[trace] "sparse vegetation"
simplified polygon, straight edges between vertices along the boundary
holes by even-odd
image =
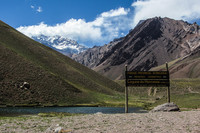
[[[83,115],[81,114],[67,113],[59,113],[55,112],[51,112],[49,113],[39,113],[38,116],[43,117],[60,117],[61,118],[66,116],[70,116]]]
[[[172,102],[176,103],[179,107],[184,109],[187,108],[191,108],[193,109],[200,108],[200,79],[175,79],[171,80],[171,102]],[[156,106],[167,102],[167,88],[151,87],[141,87],[133,88],[135,87],[130,87],[129,90],[129,100],[130,105],[134,105],[146,108],[147,109],[151,109]],[[124,86],[124,81],[120,80],[122,81],[115,81],[118,83],[123,86]]]
[[[102,97],[107,97],[107,99],[114,99],[112,98],[108,98],[119,94],[123,91],[121,86],[120,86],[111,80],[95,72],[65,56],[29,38],[15,30],[15,29],[0,21],[0,62],[0,85],[2,86],[0,89],[0,106],[70,106],[78,104],[90,104],[90,105],[103,102]],[[30,85],[30,89],[21,89],[20,87],[24,82],[28,82]]]

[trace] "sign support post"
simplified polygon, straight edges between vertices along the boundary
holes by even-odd
[[[126,81],[125,86],[125,113],[128,113],[128,92],[127,79],[126,79],[125,83]],[[127,68],[127,64],[125,67],[125,78],[126,76]]]
[[[170,86],[168,86],[167,93],[167,102],[170,103]],[[168,67],[168,63],[166,61],[166,67],[168,74],[169,72]]]
[[[166,67],[167,71],[128,71],[127,68],[127,64],[125,67],[125,113],[128,113],[128,88],[129,86],[136,87],[168,87],[167,92],[167,102],[170,103],[170,79],[168,67],[168,63],[166,61]]]

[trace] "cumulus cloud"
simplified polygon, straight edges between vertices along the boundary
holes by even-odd
[[[101,45],[106,42],[110,41],[114,38],[119,37],[117,36],[121,35],[121,31],[126,27],[126,29],[130,29],[129,22],[125,20],[127,19],[128,20],[126,15],[128,14],[129,10],[121,7],[120,8],[106,12],[101,13],[94,21],[87,22],[83,19],[73,19],[73,18],[63,23],[58,24],[51,26],[53,25],[48,25],[43,22],[40,23],[36,25],[28,26],[21,26],[16,29],[21,32],[30,37],[42,35],[51,36],[59,35],[64,37],[78,41],[79,43],[83,43],[83,44],[87,42],[93,43],[93,45]]]
[[[139,21],[158,16],[163,17],[167,17],[179,20],[182,19],[191,22],[196,19],[200,18],[200,10],[199,6],[200,4],[200,0],[138,0],[133,2],[129,9],[126,9],[122,7],[105,12],[98,15],[95,20],[87,22],[86,20],[82,19],[70,19],[65,22],[54,25],[48,25],[43,22],[36,25],[28,26],[22,26],[16,29],[21,32],[29,36],[29,37],[41,35],[52,36],[59,35],[71,39],[75,40],[82,44],[93,46],[94,45],[102,45],[111,41],[115,38],[125,35],[128,31],[136,26]],[[42,12],[42,7],[30,6],[35,10],[37,9],[38,12]]]
[[[200,7],[199,9],[200,1],[198,0],[142,0],[134,2],[133,1],[132,7],[136,8],[135,9],[135,15],[133,21],[133,25],[136,25],[140,20],[144,20],[148,18],[151,18],[157,16],[163,17],[167,17],[179,20],[182,19],[187,21],[191,21],[195,19],[200,18]]]
[[[129,10],[125,10],[125,9],[121,7],[116,10],[113,10],[113,9],[107,12],[104,12],[100,15],[103,17],[112,17],[116,16],[127,15]]]
[[[93,27],[90,23],[86,23],[85,20],[81,19],[75,20],[77,19],[71,19],[64,23],[58,24],[57,24],[54,26],[50,26],[41,21],[41,23],[37,25],[27,26],[22,26],[16,29],[30,37],[35,36],[44,35],[49,36],[53,36],[58,35],[74,39],[75,40],[93,39],[93,40],[97,39],[101,37],[101,33],[99,28],[97,27]]]

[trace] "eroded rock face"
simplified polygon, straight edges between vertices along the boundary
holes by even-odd
[[[110,50],[118,43],[124,39],[123,37],[121,38],[115,39],[108,44],[107,44],[103,46],[95,46],[92,48],[90,48],[87,50],[78,54],[73,54],[71,57],[71,58],[80,63],[88,67],[93,69],[94,68],[98,65],[101,59],[105,56],[104,54],[108,52]]]
[[[160,105],[156,107],[152,110],[149,112],[167,112],[176,111],[180,111],[179,107],[175,104],[173,102],[171,103],[167,103]]]
[[[110,78],[115,80],[118,79],[124,79],[122,74],[124,70],[124,66],[127,64],[129,70],[142,71],[147,71],[154,67],[158,66],[179,58],[183,58],[187,56],[193,52],[196,48],[200,46],[200,27],[196,23],[192,24],[183,21],[170,19],[171,18],[162,18],[156,17],[143,21],[139,24],[126,36],[120,41],[108,49],[103,52],[103,54],[99,51],[106,47],[106,46],[95,48],[90,49],[90,51],[84,51],[85,55],[83,54],[77,55],[75,60]],[[76,59],[79,58],[79,60]]]

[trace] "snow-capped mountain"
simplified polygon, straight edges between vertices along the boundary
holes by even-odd
[[[41,43],[56,50],[56,51],[60,52],[65,55],[69,55],[68,56],[72,54],[76,54],[84,51],[88,49],[87,47],[79,44],[75,41],[67,38],[65,38],[61,36],[49,36],[41,35],[39,36],[33,36],[32,39]]]

